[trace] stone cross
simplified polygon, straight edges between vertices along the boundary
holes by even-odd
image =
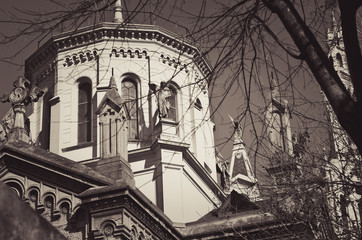
[[[36,86],[31,84],[29,80],[22,76],[19,76],[17,80],[15,80],[13,84],[14,88],[9,95],[5,94],[0,99],[3,102],[10,102],[12,106],[13,113],[15,114],[9,116],[13,118],[13,122],[12,126],[7,126],[10,130],[8,135],[3,137],[12,141],[21,140],[19,141],[29,142],[29,127],[26,127],[26,121],[28,120],[25,115],[25,109],[30,103],[38,101],[41,96],[43,95],[43,91]],[[4,119],[3,121],[9,121],[9,119]]]

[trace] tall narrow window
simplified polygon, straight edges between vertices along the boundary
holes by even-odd
[[[91,84],[87,82],[82,82],[79,84],[78,111],[78,143],[90,142],[91,140],[91,88]]]
[[[122,81],[122,97],[126,103],[128,109],[130,114],[130,118],[128,121],[128,138],[131,139],[138,139],[138,103],[137,86],[135,82],[130,79],[126,79]]]
[[[42,134],[39,140],[40,140],[40,144],[44,149],[49,150],[50,143],[51,127],[51,122],[50,124],[51,116],[51,107],[49,101],[52,97],[51,93],[48,92],[44,95],[43,100],[43,111],[42,115],[43,119],[42,124]]]
[[[339,65],[339,67],[343,67],[343,62],[342,57],[340,53],[337,53],[336,56],[337,61]]]
[[[177,91],[175,87],[171,85],[169,86],[170,92],[171,93],[168,99],[170,105],[168,113],[168,117],[166,117],[174,121],[178,120],[177,119]]]

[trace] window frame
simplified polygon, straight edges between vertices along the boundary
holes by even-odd
[[[137,141],[140,139],[139,124],[139,98],[140,94],[138,80],[137,82],[138,77],[127,74],[127,75],[122,76],[121,85],[121,97],[123,101],[125,101],[130,114],[130,119],[128,119],[128,139],[131,140]],[[129,98],[129,94],[131,87],[125,87],[129,90],[127,92],[129,93],[125,97],[124,86],[125,88],[124,83],[127,82],[131,83],[134,87],[135,91],[135,95],[133,98]],[[132,130],[131,126],[130,121],[135,122],[136,127],[134,131],[135,132],[134,137],[131,137]],[[134,104],[135,112],[135,116],[132,116],[132,110],[133,106],[131,105],[132,101],[134,101],[135,105]],[[127,101],[131,101],[129,103],[127,106]]]
[[[178,93],[179,95],[178,87],[173,84],[174,83],[169,83],[167,87],[169,88],[170,94],[170,95],[171,96],[167,97],[167,101],[168,100],[170,105],[169,106],[169,110],[168,115],[170,115],[171,109],[174,113],[174,115],[175,116],[171,117],[164,118],[170,121],[177,122],[178,120]],[[175,100],[173,102],[169,100],[172,98]]]
[[[77,111],[77,145],[92,142],[92,89],[92,85],[91,81],[87,78],[80,78],[78,81],[78,88],[77,86],[78,91],[77,98],[78,96]],[[81,107],[86,109],[85,110],[85,114],[87,114],[81,120]],[[85,94],[85,100],[81,99],[83,97],[81,96],[82,90]],[[83,125],[85,125],[85,129],[83,129],[84,133],[82,131]]]

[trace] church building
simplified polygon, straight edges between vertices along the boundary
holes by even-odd
[[[123,22],[121,1],[117,0],[114,9],[114,21],[77,29],[54,36],[32,54],[25,62],[25,75],[18,78],[14,83],[14,90],[1,100],[11,102],[12,107],[2,122],[0,134],[2,142],[0,149],[0,179],[34,210],[54,226],[67,239],[266,239],[299,239],[310,234],[303,222],[285,222],[271,214],[263,212],[256,202],[260,197],[256,178],[252,170],[238,126],[234,123],[236,133],[230,169],[222,165],[214,145],[214,124],[211,119],[208,87],[212,72],[211,65],[194,44],[159,26]],[[233,184],[226,182],[231,177]]]

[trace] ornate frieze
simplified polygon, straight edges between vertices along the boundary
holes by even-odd
[[[36,52],[37,54],[32,57],[30,61],[28,60],[26,60],[26,65],[27,67],[26,72],[30,70],[28,69],[37,69],[43,65],[45,63],[51,58],[55,58],[55,57],[57,53],[57,49],[55,45],[53,44],[46,44],[43,46],[37,51]]]
[[[33,80],[35,80],[35,84],[37,84],[37,85],[41,83],[44,79],[50,76],[54,71],[55,70],[57,61],[52,61],[52,62],[48,64],[46,68],[39,74],[38,75],[35,79],[34,77]]]
[[[104,23],[97,26],[88,27],[81,29],[76,32],[61,34],[49,40],[30,57],[26,61],[26,72],[33,70],[31,69],[36,69],[49,60],[49,56],[53,56],[54,59],[57,53],[67,50],[85,46],[102,41],[134,40],[147,41],[157,41],[174,49],[183,54],[192,55],[194,62],[203,73],[208,77],[211,73],[211,69],[210,65],[204,57],[202,56],[197,48],[191,45],[191,42],[160,27],[148,25],[136,26],[127,26],[127,28],[119,28],[119,25],[110,23]],[[83,53],[79,53],[66,58],[64,67],[90,60],[91,54]],[[145,52],[124,50],[122,53],[121,49],[113,51],[113,48],[111,55],[120,56],[146,57]]]
[[[72,55],[67,55],[64,59],[63,67],[70,66],[75,65],[89,61],[96,59],[98,56],[98,51],[99,50],[95,49],[92,51],[88,50],[88,51],[76,53]]]
[[[183,63],[179,60],[180,59],[169,57],[171,56],[165,56],[163,53],[162,55],[161,53],[160,58],[162,62],[162,63],[167,64],[170,66],[173,66],[175,68],[179,68],[180,71],[185,70],[186,74],[187,73],[189,72],[188,65],[189,64]]]
[[[92,201],[84,204],[85,208],[89,209],[92,217],[95,218],[95,213],[105,212],[111,209],[125,209],[128,214],[138,221],[143,225],[151,232],[161,239],[168,239],[166,240],[178,239],[175,235],[171,234],[171,229],[167,227],[163,221],[156,217],[151,215],[146,211],[144,207],[140,206],[138,202],[127,196],[119,196],[109,199],[105,199],[96,201]],[[93,229],[93,234],[97,236],[106,233],[106,229],[101,227],[100,229]],[[112,225],[113,231],[117,233],[117,229],[121,229],[125,227],[123,222],[123,225]],[[111,222],[112,215],[110,215],[108,221]],[[109,227],[109,231],[107,232],[111,232],[111,227]]]
[[[148,58],[148,54],[146,50],[140,51],[142,50],[136,49],[137,50],[130,49],[126,49],[122,48],[118,49],[117,48],[113,48],[110,54],[110,57],[114,56],[115,57],[120,57],[127,58],[125,57],[136,58]]]

